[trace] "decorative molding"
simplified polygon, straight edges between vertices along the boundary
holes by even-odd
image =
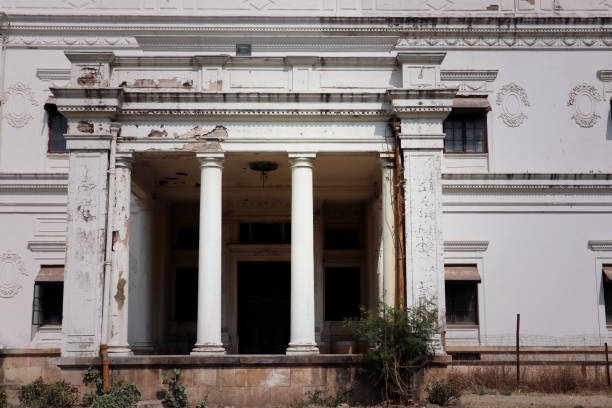
[[[68,187],[68,183],[62,184],[32,184],[22,183],[20,184],[0,184],[0,192],[63,192],[67,192]]]
[[[40,80],[48,82],[51,81],[69,81],[71,78],[71,69],[55,69],[37,68],[36,75]]]
[[[20,276],[28,276],[23,259],[18,255],[10,251],[8,251],[1,255],[0,256],[0,298],[11,298],[19,294],[22,288],[21,280]]]
[[[588,243],[589,248],[594,251],[611,251],[612,253],[612,240],[589,240]]]
[[[612,82],[612,70],[599,70],[597,73],[599,79],[603,82]]]
[[[441,81],[481,81],[492,82],[496,79],[498,74],[498,70],[440,70]]]
[[[612,184],[606,184],[574,185],[568,184],[564,185],[554,184],[491,184],[443,184],[442,188],[445,193],[464,192],[498,193],[505,192],[524,192],[529,193],[540,192],[549,193],[553,192],[558,193],[587,192],[603,192],[608,193],[612,192]]]
[[[488,249],[489,241],[444,241],[444,252],[484,252]]]
[[[584,83],[576,86],[571,90],[567,104],[567,106],[573,108],[573,113],[572,118],[580,127],[587,128],[593,127],[601,117],[597,112],[597,102],[601,102],[602,98],[600,93],[594,86]]]
[[[34,106],[38,106],[39,103],[32,88],[22,82],[18,82],[7,89],[3,101],[1,101],[5,106],[6,111],[4,116],[12,127],[19,128],[26,126],[33,117],[29,107]]]
[[[496,102],[501,108],[501,112],[499,116],[508,127],[518,127],[527,119],[527,115],[524,113],[525,107],[531,106],[530,104],[525,90],[520,86],[512,82],[503,86],[498,93]]]
[[[35,252],[65,252],[66,248],[66,241],[28,241],[27,247],[30,251]]]

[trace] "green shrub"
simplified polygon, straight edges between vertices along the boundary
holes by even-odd
[[[126,384],[122,381],[118,381],[112,385],[105,391],[103,388],[103,381],[98,370],[89,367],[84,373],[83,382],[85,385],[94,384],[97,390],[86,393],[83,398],[83,405],[93,408],[134,408],[141,398],[141,393],[135,385],[131,384]]]
[[[2,390],[0,390],[0,408],[9,408],[8,399],[6,391]]]
[[[185,391],[187,387],[185,384],[180,383],[180,375],[181,371],[178,369],[174,369],[169,376],[166,372],[162,373],[163,380],[161,384],[167,385],[168,389],[162,389],[164,396],[162,402],[166,408],[178,408],[187,407],[188,403],[188,399]]]
[[[292,405],[293,408],[304,408],[313,406],[320,407],[327,407],[334,408],[338,406],[343,403],[347,403],[347,397],[348,391],[339,391],[332,395],[325,396],[326,392],[322,390],[314,390],[306,392],[304,400],[295,401]]]
[[[413,374],[424,366],[427,361],[434,355],[433,342],[435,335],[439,333],[438,318],[438,312],[433,301],[422,299],[416,306],[403,309],[398,309],[381,304],[378,311],[366,311],[362,308],[362,317],[358,320],[346,320],[344,324],[350,328],[354,328],[357,334],[372,347],[371,351],[364,355],[364,369],[366,374],[375,381],[385,400],[392,400],[404,403],[410,399],[411,389],[410,380]]]
[[[79,392],[77,388],[64,381],[59,381],[54,383],[48,384],[40,378],[33,382],[20,388],[18,396],[21,405],[26,408],[71,408],[77,405],[79,398]]]
[[[439,381],[435,380],[427,385],[425,390],[428,394],[428,402],[434,404],[443,406],[447,406],[460,398],[461,394],[458,389],[457,385],[452,382],[446,381]]]
[[[208,395],[195,407],[198,408],[209,408],[207,402]]]

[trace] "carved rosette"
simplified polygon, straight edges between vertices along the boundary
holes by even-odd
[[[522,87],[514,83],[510,83],[503,86],[498,93],[496,103],[501,109],[500,117],[506,126],[511,127],[518,127],[523,124],[527,116],[524,109],[530,105],[526,92]]]
[[[4,116],[12,127],[21,128],[28,124],[33,118],[31,111],[31,106],[38,106],[39,102],[36,100],[36,96],[32,89],[27,85],[21,82],[18,82],[8,88],[5,94],[4,100],[1,102],[5,104],[5,112]]]
[[[576,86],[571,90],[567,104],[567,106],[573,108],[573,113],[572,118],[580,127],[587,128],[593,127],[601,116],[596,111],[597,102],[601,102],[602,98],[600,93],[594,86],[584,83]]]
[[[8,251],[1,255],[0,256],[0,298],[11,298],[17,295],[22,290],[21,276],[27,276],[25,265],[21,257],[13,252]]]

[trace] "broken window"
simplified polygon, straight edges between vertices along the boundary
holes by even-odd
[[[40,271],[35,280],[33,306],[32,324],[37,326],[46,325],[61,325],[62,321],[63,301],[63,274],[64,270],[63,266],[42,266]]]
[[[478,324],[478,305],[477,300],[478,284],[481,280],[476,265],[445,265],[446,319],[448,324]]]
[[[451,113],[444,122],[445,144],[444,149],[446,153],[483,153],[487,152],[487,136],[486,119],[487,109],[481,108],[453,108]]]
[[[48,152],[55,153],[66,152],[66,142],[65,135],[68,129],[67,119],[59,112],[55,104],[45,104],[45,109],[48,115],[48,130],[49,134],[48,141]]]
[[[325,320],[332,321],[342,321],[346,318],[356,318],[360,317],[360,267],[327,267],[325,270]]]
[[[612,265],[603,265],[603,284],[605,307],[606,321],[607,325],[612,325]]]

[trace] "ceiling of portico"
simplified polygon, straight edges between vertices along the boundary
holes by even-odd
[[[178,155],[145,154],[136,156],[133,171],[133,180],[145,192],[173,197],[176,192],[183,196],[198,197],[200,182],[200,170],[198,160],[192,155]],[[223,171],[223,186],[225,190],[232,190],[262,188],[273,190],[289,190],[291,185],[291,171],[287,153],[231,153],[226,155]],[[315,190],[323,188],[352,188],[370,190],[378,185],[380,174],[378,156],[373,154],[321,154],[316,157],[313,172]],[[250,169],[250,162],[277,162],[277,169],[268,173],[262,184],[262,173]]]

